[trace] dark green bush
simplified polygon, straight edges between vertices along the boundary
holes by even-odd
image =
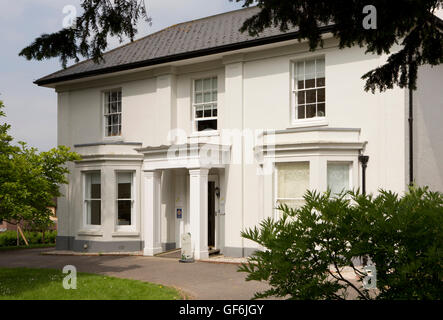
[[[435,192],[431,192],[426,188],[411,189],[402,198],[391,192],[381,190],[378,196],[362,195],[351,191],[331,199],[329,192],[323,194],[308,192],[305,196],[305,205],[296,211],[284,206],[279,207],[283,214],[282,220],[265,219],[259,227],[243,231],[242,236],[260,244],[265,250],[256,252],[239,270],[248,273],[247,280],[264,280],[270,283],[272,289],[256,294],[256,298],[271,296],[288,297],[292,299],[345,299],[347,293],[353,293],[360,299],[439,299],[443,298],[442,273],[443,225],[443,194]],[[361,283],[366,273],[355,265],[357,260],[365,255],[376,268],[377,274],[376,289],[364,289]],[[352,281],[342,275],[343,267],[348,267],[361,279]]]
[[[55,243],[55,239],[58,231],[46,231],[44,237],[44,242],[42,240],[42,233],[40,232],[28,231],[24,231],[25,236],[27,239],[29,244],[41,244],[43,243],[47,244],[51,244]],[[10,231],[12,230],[0,233],[0,247],[16,246],[17,242],[17,235],[16,231]],[[23,245],[25,244],[22,238],[20,236],[20,244]]]

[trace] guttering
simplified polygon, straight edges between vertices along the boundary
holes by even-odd
[[[101,69],[94,70],[58,77],[47,79],[42,78],[32,82],[40,86],[89,77],[106,74],[133,69],[167,63],[204,56],[238,50],[295,39],[298,35],[299,31],[295,32],[287,33],[264,38],[257,39],[225,45],[177,54],[125,64],[113,66]],[[320,33],[326,33],[332,31],[333,25],[319,27]]]
[[[361,155],[358,158],[361,163],[362,167],[362,194],[366,195],[366,172],[367,164],[369,160],[369,156]]]
[[[409,114],[408,120],[409,128],[409,186],[412,186],[414,182],[414,174],[413,153],[413,90],[411,84],[411,79],[409,82]],[[409,60],[409,67],[411,64],[413,59],[410,55]]]

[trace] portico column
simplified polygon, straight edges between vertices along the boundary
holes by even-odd
[[[200,168],[198,169],[189,169],[190,179],[190,226],[192,246],[194,251],[194,259],[207,259],[209,255],[208,254],[208,175],[209,169]]]
[[[143,182],[144,186],[143,193],[143,212],[142,216],[144,229],[144,245],[143,254],[146,256],[151,256],[162,251],[160,241],[160,219],[161,175],[161,171],[144,171],[143,176]]]

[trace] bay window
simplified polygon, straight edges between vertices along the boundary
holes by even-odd
[[[134,221],[133,216],[134,197],[133,176],[133,172],[117,172],[117,226],[132,226]]]
[[[327,167],[327,186],[331,191],[331,195],[335,195],[339,194],[344,191],[348,191],[350,188],[350,163],[340,163],[328,162]]]
[[[285,204],[293,208],[301,207],[304,203],[303,197],[310,185],[309,174],[309,162],[294,162],[292,163],[287,163],[277,164],[276,168],[277,172],[277,183],[276,187],[277,195],[276,197],[277,205],[281,204]]]
[[[101,176],[100,172],[89,172],[84,174],[85,185],[84,192],[85,218],[85,225],[101,225]]]

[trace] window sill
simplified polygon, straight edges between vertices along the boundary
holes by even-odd
[[[219,130],[212,130],[208,131],[200,131],[193,132],[190,136],[190,138],[199,137],[204,137],[219,136],[220,133]]]
[[[103,141],[108,142],[120,142],[124,140],[123,137],[124,136],[104,136],[103,139]]]
[[[80,230],[79,232],[78,230],[78,235],[81,236],[103,236],[103,232],[100,230]]]
[[[139,237],[140,235],[140,233],[135,231],[134,232],[128,231],[116,231],[112,233],[112,237]]]
[[[318,119],[313,118],[311,119],[297,120],[293,122],[292,123],[287,129],[300,128],[306,127],[321,126],[327,126],[328,124],[328,122],[326,118],[316,118]]]

